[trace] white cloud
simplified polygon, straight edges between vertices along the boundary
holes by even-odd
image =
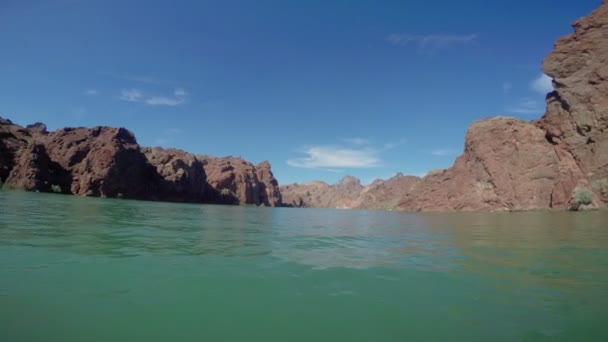
[[[294,167],[309,168],[372,168],[381,166],[381,161],[378,155],[379,151],[370,148],[360,149],[341,148],[330,146],[314,146],[306,149],[302,152],[308,155],[307,157],[291,159],[287,160],[287,164]]]
[[[183,89],[179,88],[174,90],[173,96],[152,96],[146,97],[141,90],[135,89],[122,89],[120,99],[131,102],[143,102],[148,105],[155,106],[176,106],[184,103],[189,94]]]
[[[472,44],[476,42],[478,35],[476,34],[460,35],[446,35],[442,34],[420,35],[405,33],[394,33],[387,36],[387,41],[394,45],[401,46],[406,46],[410,44],[416,44],[420,52],[433,52],[451,45],[460,44]]]
[[[158,105],[175,106],[182,104],[184,102],[184,98],[182,97],[175,97],[173,98],[161,96],[153,96],[155,97],[150,97],[145,100],[146,104],[156,106]]]
[[[399,141],[387,143],[380,147],[373,147],[369,140],[360,138],[341,139],[347,143],[349,147],[329,145],[318,145],[305,148],[301,152],[307,155],[306,157],[288,159],[287,164],[294,167],[322,169],[331,172],[343,172],[338,168],[374,168],[383,166],[380,156],[381,153],[405,143],[407,139],[400,139]]]
[[[504,82],[502,85],[502,88],[503,92],[507,93],[511,91],[513,86],[512,87],[512,83],[508,82]]]
[[[546,94],[553,91],[552,78],[544,74],[542,74],[532,81],[530,85],[531,89],[542,94]]]
[[[95,89],[88,89],[83,92],[85,95],[94,96],[99,94],[99,92]]]
[[[458,154],[459,152],[459,151],[452,149],[436,149],[431,151],[431,154],[435,156],[453,156]]]
[[[174,89],[174,97],[158,96],[150,97],[145,100],[146,104],[155,106],[157,105],[176,106],[184,103],[188,94],[185,90],[181,88]]]
[[[143,97],[143,93],[140,90],[136,89],[122,89],[120,98],[125,101],[132,102],[136,102],[140,101]]]

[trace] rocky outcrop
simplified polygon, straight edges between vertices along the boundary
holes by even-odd
[[[404,196],[396,208],[409,211],[424,210],[509,210],[551,208],[566,208],[572,191],[578,184],[584,184],[586,180],[573,157],[569,153],[558,146],[548,143],[543,130],[530,123],[512,118],[498,117],[475,122],[469,129],[466,136],[464,154],[459,157],[451,168],[427,175]]]
[[[22,127],[14,124],[10,120],[0,117],[0,182],[5,182],[16,163],[16,158],[19,151],[30,143],[32,137],[30,132]]]
[[[49,158],[71,174],[71,184],[61,184],[62,188],[67,187],[72,194],[79,195],[101,197],[116,197],[136,199],[158,199],[160,177],[141,151],[133,134],[124,128],[97,127],[93,128],[66,128],[55,131],[39,139],[44,142]]]
[[[194,155],[181,150],[173,149],[165,149],[158,147],[141,149],[150,164],[156,168],[156,172],[163,178],[159,185],[160,188],[158,192],[160,199],[166,201],[199,203],[203,202],[206,188],[207,188],[206,177],[202,162]]]
[[[303,184],[292,184],[281,187],[281,193],[283,197],[283,201],[286,205],[296,207],[338,208],[343,209],[350,209],[355,207],[360,194],[364,187],[360,183],[358,179],[351,176],[347,176],[334,185],[329,185],[323,182],[315,181]]]
[[[297,184],[297,183],[279,186],[284,205],[291,207],[301,207],[334,208],[333,204],[331,205],[324,201],[324,194],[330,191],[331,187],[329,184],[321,181],[314,181],[302,184]]]
[[[573,23],[574,33],[560,39],[555,43],[554,50],[543,60],[543,71],[552,78],[555,91],[547,95],[547,109],[544,116],[535,124],[545,131],[550,142],[562,148],[571,154],[589,181],[591,186],[604,202],[608,202],[608,2],[604,1],[601,7],[588,16]]]
[[[270,169],[270,164],[266,162],[261,163],[257,168],[251,163],[237,157],[225,157],[221,158],[209,156],[197,156],[202,162],[207,178],[208,190],[205,196],[206,202],[212,203],[233,204],[249,204],[271,206],[277,206],[281,205],[281,197],[278,191],[278,183],[274,177]]]
[[[412,191],[416,185],[420,182],[420,178],[415,176],[409,176],[400,173],[387,180],[376,180],[362,190],[359,197],[355,208],[362,209],[391,210],[395,210],[400,201],[404,196]]]
[[[257,178],[260,183],[261,190],[262,194],[262,203],[268,206],[282,206],[282,198],[278,182],[274,176],[271,170],[271,164],[267,161],[263,161],[256,166],[256,174]]]
[[[51,160],[46,151],[46,147],[43,144],[32,142],[20,150],[15,164],[5,182],[17,188],[32,191],[53,192],[68,193],[72,178],[71,174],[57,163]]]
[[[350,209],[378,209],[391,210],[395,208],[403,194],[407,193],[420,179],[413,176],[405,176],[402,174],[398,174],[388,180],[377,180],[366,186],[362,186],[360,182],[357,178],[351,176],[347,176],[334,185],[329,185],[323,182],[317,181],[301,184],[293,184],[281,186],[281,193],[283,197],[283,202],[287,205],[295,207],[312,207],[327,208]]]
[[[0,117],[0,180],[9,186],[32,191],[61,192],[75,195],[202,203],[231,204],[250,204],[272,206],[280,206],[282,202],[277,180],[273,176],[269,162],[263,162],[256,166],[239,158],[228,157],[220,158],[194,155],[177,149],[141,148],[131,132],[123,128],[100,127],[90,128],[66,128],[48,133],[45,124],[37,123],[24,128]]]

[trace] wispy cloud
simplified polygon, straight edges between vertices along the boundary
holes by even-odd
[[[86,95],[90,96],[94,96],[99,94],[98,90],[94,89],[88,89],[84,91],[83,94]]]
[[[158,96],[153,96],[155,97],[150,97],[145,100],[146,104],[156,106],[161,105],[172,106],[176,106],[183,103],[185,99],[176,97],[174,98],[170,97]]]
[[[431,151],[431,154],[435,156],[454,156],[459,154],[459,151],[454,149],[435,149]]]
[[[523,99],[518,105],[506,110],[510,113],[517,114],[530,115],[534,114],[536,115],[544,113],[544,108],[543,103],[532,99]]]
[[[176,106],[182,104],[186,101],[187,96],[190,95],[183,89],[179,88],[173,91],[173,96],[144,96],[144,94],[141,90],[137,89],[122,89],[120,98],[125,101],[134,102],[143,102],[146,104],[154,106]]]
[[[122,89],[120,98],[125,101],[132,102],[137,102],[143,99],[143,94],[141,90],[135,89]]]
[[[294,167],[307,168],[372,168],[381,166],[381,161],[378,155],[379,151],[370,148],[360,149],[343,148],[330,146],[314,146],[301,151],[309,156],[287,160],[287,164]]]
[[[394,33],[387,36],[387,41],[392,44],[398,46],[404,46],[413,45],[417,46],[419,52],[434,52],[452,45],[463,45],[476,43],[478,36],[477,34],[460,35],[442,34],[437,34],[421,35],[406,33]]]
[[[553,91],[552,78],[544,74],[540,74],[539,76],[532,81],[530,85],[531,89],[535,91],[544,95],[548,93]]]
[[[172,97],[160,96],[156,96],[150,97],[145,100],[146,104],[151,105],[158,106],[156,105],[176,106],[184,103],[186,98],[189,94],[184,90],[180,88],[175,90]]]
[[[314,145],[303,148],[300,152],[306,155],[305,157],[288,159],[287,164],[294,167],[322,169],[326,171],[335,172],[342,172],[341,168],[353,168],[357,169],[382,167],[381,153],[405,143],[405,139],[384,144],[378,147],[373,146],[371,140],[360,138],[341,139],[348,144],[342,146],[330,145]]]
[[[502,89],[504,93],[508,93],[512,90],[513,86],[511,82],[504,82],[502,85]]]

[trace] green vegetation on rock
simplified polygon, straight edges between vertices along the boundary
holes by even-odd
[[[593,193],[589,190],[585,188],[580,187],[576,187],[572,193],[572,197],[570,201],[569,210],[574,211],[580,210],[584,206],[590,205],[593,201]]]

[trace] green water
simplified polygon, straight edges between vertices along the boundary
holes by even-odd
[[[0,341],[422,341],[426,340],[497,341],[607,341],[608,331],[608,212],[580,212],[411,214],[387,212],[208,206],[97,199],[18,192],[0,192]]]

